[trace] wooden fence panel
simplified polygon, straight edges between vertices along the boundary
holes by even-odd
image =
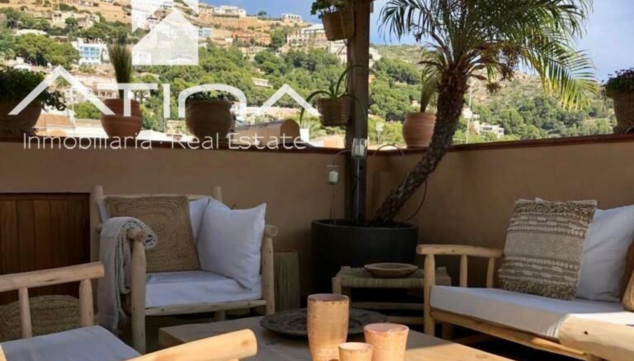
[[[85,263],[90,261],[89,212],[89,194],[0,194],[0,275],[61,267]],[[63,294],[78,295],[78,285],[63,285],[31,290],[34,296],[48,294]],[[0,293],[0,305],[17,300],[17,293]]]

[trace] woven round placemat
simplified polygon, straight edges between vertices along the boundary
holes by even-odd
[[[80,320],[79,301],[76,297],[68,296],[54,295],[52,296],[40,296],[30,298],[30,306],[33,336],[38,336],[62,332],[78,328],[80,327]],[[21,331],[19,302],[15,302],[0,307],[0,342],[5,342],[22,338]]]
[[[300,309],[285,311],[263,317],[260,321],[260,325],[264,328],[268,330],[287,337],[298,338],[305,338],[308,336],[307,325],[307,309]],[[383,323],[388,321],[388,317],[377,312],[355,309],[350,309],[350,314],[348,335],[356,335],[363,334],[363,330],[364,326],[374,323]]]

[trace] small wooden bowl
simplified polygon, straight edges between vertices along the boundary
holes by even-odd
[[[402,278],[407,277],[411,275],[418,270],[418,267],[414,265],[399,263],[379,263],[375,264],[371,264],[364,267],[371,275],[377,278]]]

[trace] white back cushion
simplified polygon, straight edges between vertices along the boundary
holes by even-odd
[[[232,210],[221,202],[211,199],[205,213],[198,242],[198,252],[202,270],[216,273],[234,279],[241,285],[249,289],[253,289],[259,281],[259,275],[261,255],[261,247],[265,226],[266,203],[250,210]]]
[[[620,302],[621,281],[625,271],[627,254],[634,238],[634,206],[629,206],[607,210],[597,210],[586,237],[581,265],[579,286],[577,292],[577,297],[590,300],[616,302]]]

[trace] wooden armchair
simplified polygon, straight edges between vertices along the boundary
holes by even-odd
[[[144,231],[137,229],[131,229],[128,233],[128,237],[132,251],[132,259],[131,290],[128,301],[131,316],[133,347],[141,353],[145,353],[146,347],[146,335],[145,318],[149,316],[164,316],[216,312],[216,320],[223,320],[225,312],[229,310],[248,309],[260,307],[264,307],[266,314],[271,314],[275,312],[274,286],[274,252],[273,239],[278,232],[276,227],[268,225],[265,229],[261,251],[262,298],[254,300],[214,303],[175,305],[167,307],[146,307],[146,256],[143,242],[147,237]],[[91,224],[95,231],[91,233],[91,247],[93,259],[98,259],[99,239],[102,221],[99,205],[105,198],[103,187],[95,186],[91,194]],[[213,187],[211,194],[211,198],[222,202],[222,193],[220,187]],[[210,196],[188,195],[190,202]],[[115,195],[119,197],[146,197],[149,195]]]
[[[30,310],[29,303],[29,289],[70,283],[79,282],[80,314],[80,327],[88,327],[94,325],[94,313],[93,296],[91,280],[97,279],[104,276],[104,269],[101,263],[93,263],[48,270],[6,275],[0,276],[0,292],[18,291],[19,295],[20,319],[22,338],[30,338],[33,336]]]

